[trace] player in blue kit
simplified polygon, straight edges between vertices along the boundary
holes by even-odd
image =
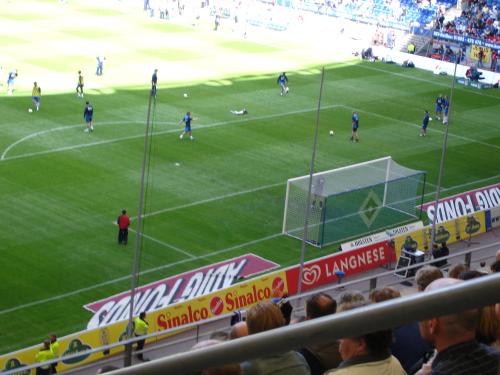
[[[424,117],[422,123],[420,135],[422,138],[422,136],[426,136],[426,133],[427,127],[429,123],[430,119],[429,113],[426,109],[424,115]]]
[[[357,135],[359,124],[359,117],[357,113],[358,112],[353,112],[352,115],[352,130],[351,141],[359,142],[358,133]]]
[[[447,96],[445,96],[443,100],[443,125],[448,125],[448,121],[449,105],[449,101]]]
[[[180,122],[180,124],[184,123],[184,130],[181,134],[179,138],[182,140],[184,136],[184,135],[188,134],[190,139],[190,140],[194,140],[194,137],[192,136],[191,125],[191,121],[194,120],[191,116],[191,112],[187,112],[186,114]]]
[[[86,123],[86,128],[84,131],[89,133],[93,132],[94,129],[92,124],[93,114],[93,106],[87,100],[83,115],[85,119]]]
[[[436,100],[435,109],[436,118],[439,120],[440,120],[440,116],[442,112],[443,108],[443,101],[444,101],[441,94],[439,94]]]
[[[279,84],[281,92],[280,93],[281,96],[285,95],[288,93],[289,89],[287,85],[288,81],[288,77],[287,77],[285,72],[284,72],[278,77],[277,82]]]
[[[155,69],[153,75],[152,74],[151,85],[152,83],[151,95],[156,98],[157,82],[158,77],[157,76],[158,69]]]

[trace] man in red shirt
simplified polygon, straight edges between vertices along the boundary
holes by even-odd
[[[130,219],[128,215],[127,214],[125,208],[124,210],[123,208],[122,213],[119,217],[118,216],[117,223],[119,227],[118,239],[118,243],[121,244],[127,245],[128,237],[128,228],[130,224]]]

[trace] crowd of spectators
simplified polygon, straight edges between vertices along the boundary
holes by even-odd
[[[499,23],[500,17],[500,1],[496,0],[468,0],[463,3],[463,8],[461,15],[450,21],[444,23],[444,14],[439,19],[438,26],[442,26],[443,31],[449,33],[463,35],[491,41],[491,42],[500,43],[500,27]]]
[[[413,322],[391,330],[385,330],[314,345],[287,352],[237,364],[227,364],[226,371],[214,372],[214,368],[206,370],[203,374],[295,374],[299,375],[388,374],[415,374],[419,375],[453,373],[457,366],[468,374],[476,373],[496,375],[500,368],[500,304],[417,322]],[[213,334],[209,342],[198,344],[196,348],[214,345],[227,339],[232,340],[304,321],[360,308],[372,303],[379,303],[396,298],[402,298],[400,291],[391,287],[383,287],[372,291],[366,299],[362,293],[355,291],[344,291],[335,299],[327,293],[317,293],[309,297],[305,304],[305,315],[291,319],[292,309],[285,296],[262,302],[247,310],[246,320],[239,315],[233,323],[229,336]],[[431,265],[420,268],[415,277],[419,293],[445,288],[478,277],[484,277],[489,273],[500,271],[500,251],[496,260],[489,268],[484,261],[478,269],[470,269],[464,264],[446,265],[447,273],[441,268]]]

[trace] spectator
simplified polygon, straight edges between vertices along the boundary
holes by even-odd
[[[242,321],[233,325],[230,332],[229,337],[230,340],[236,339],[242,337],[248,336],[248,328],[246,322]]]
[[[49,337],[50,345],[50,349],[52,352],[54,356],[54,358],[58,358],[59,356],[59,345],[60,345],[55,334],[50,334]],[[55,363],[52,363],[52,370],[51,368],[52,374],[58,373],[57,372],[57,362],[53,362]]]
[[[284,353],[248,361],[243,362],[241,366],[245,375],[249,375],[258,374],[262,375],[266,374],[281,375],[310,375],[310,370],[306,360],[298,353],[293,351],[289,351]],[[285,320],[280,310],[277,305],[271,302],[260,302],[249,309],[247,313],[247,321],[248,330],[250,335],[282,327],[285,325]]]
[[[242,370],[240,364],[227,364],[219,367],[206,369],[201,371],[200,375],[242,375]],[[200,342],[193,346],[193,350],[201,349],[220,344],[221,341],[217,340],[205,340]]]
[[[477,341],[486,345],[493,345],[500,337],[500,320],[496,318],[495,307],[493,304],[492,306],[486,306],[480,309],[480,314],[479,323],[476,336]]]
[[[347,291],[343,293],[342,293],[339,299],[338,303],[338,307],[337,311],[340,312],[344,311],[345,308],[349,305],[353,303],[361,302],[365,302],[365,299],[362,293],[358,291]]]
[[[441,270],[435,266],[427,265],[417,270],[415,277],[416,284],[419,292],[424,291],[426,287],[436,279],[443,278],[443,274]]]
[[[299,350],[299,353],[303,355],[307,362],[311,370],[311,375],[318,375],[322,374],[327,370],[337,367],[342,360],[340,356],[338,341],[322,344],[314,344]],[[330,315],[336,313],[337,304],[335,300],[329,295],[325,293],[317,293],[310,297],[306,303],[306,320],[308,320]]]
[[[370,292],[370,294],[369,298],[372,303],[377,303],[389,300],[396,298],[401,297],[401,293],[397,290],[391,287],[385,287],[381,289],[375,289]]]
[[[423,338],[435,346],[437,354],[430,365],[432,370],[430,374],[457,374],[458,368],[462,374],[498,375],[498,371],[500,362],[500,352],[476,341],[476,330],[479,314],[478,309],[472,309],[454,314],[430,319],[419,323],[420,332]],[[426,291],[431,291],[446,288],[464,281],[448,278],[444,278],[433,281],[426,289]]]
[[[55,358],[53,353],[50,349],[50,340],[45,340],[43,343],[42,347],[35,357],[36,362],[45,362],[51,360]],[[36,375],[49,375],[51,374],[52,366],[49,364],[45,364],[38,367],[36,369]]]
[[[229,339],[229,335],[227,332],[223,331],[214,331],[209,335],[209,339],[211,340],[226,341]]]
[[[491,272],[494,273],[500,272],[500,260],[498,259],[493,263],[491,264],[490,269],[491,267]]]
[[[439,247],[435,244],[433,245],[432,256],[435,259],[449,256],[450,252],[448,246],[447,248],[446,242],[442,242],[440,247]],[[446,265],[448,260],[444,259],[433,263],[434,266],[438,267],[442,267]]]
[[[497,57],[498,53],[497,50],[493,49],[495,50],[491,50],[491,63],[490,68],[492,72],[495,72],[497,69]]]
[[[287,293],[284,293],[281,298],[273,298],[272,300],[280,309],[285,320],[285,325],[289,325],[290,323],[293,310],[293,306],[291,304],[287,299],[288,295]]]
[[[391,351],[394,357],[396,357],[405,371],[413,374],[412,369],[421,367],[424,358],[433,353],[433,348],[421,338],[417,321],[402,326],[396,327],[393,331],[393,341],[391,344]],[[370,299],[373,303],[377,303],[400,297],[400,292],[390,287],[383,287],[385,288],[373,290],[370,294]]]
[[[141,312],[139,316],[134,319],[134,337],[142,337],[148,334],[149,323],[145,320],[146,316],[146,312]],[[142,361],[147,361],[150,359],[144,358],[142,351],[144,347],[145,343],[145,337],[137,341],[137,346],[136,350],[139,351],[137,358]]]
[[[385,330],[366,334],[352,338],[343,338],[339,340],[339,349],[342,361],[337,368],[325,373],[325,375],[339,375],[362,374],[377,375],[388,374],[393,375],[406,374],[398,360],[390,353],[390,345],[392,341],[392,334],[391,330]],[[365,302],[357,302],[344,305],[344,311],[355,309],[367,305]]]
[[[458,279],[458,276],[463,272],[467,271],[469,269],[463,264],[459,263],[451,267],[448,272],[448,277]]]

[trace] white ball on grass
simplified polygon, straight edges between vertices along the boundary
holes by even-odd
[[[185,93],[183,94],[184,98],[187,98],[189,96],[187,95],[189,94]]]
[[[334,135],[334,131],[332,130],[331,129],[329,133],[331,137],[332,136]]]
[[[32,113],[33,112],[32,108],[29,108],[28,111],[30,113]]]

